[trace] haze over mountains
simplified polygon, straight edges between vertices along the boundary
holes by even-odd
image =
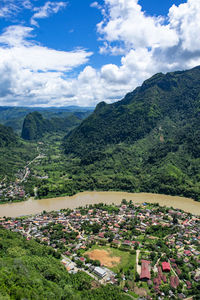
[[[86,114],[93,111],[93,108],[87,107],[88,108],[75,106],[61,107],[50,107],[46,108],[38,107],[18,107],[0,106],[0,123],[6,126],[12,127],[14,131],[21,135],[22,128],[24,120],[27,114],[37,111],[38,112],[46,119],[55,118],[65,118],[73,114],[77,117],[81,119],[88,115]]]
[[[69,116],[63,117],[55,117],[47,119],[43,118],[42,114],[36,111],[36,112],[29,113],[25,118],[23,124],[22,130],[22,134],[21,135],[23,139],[28,140],[36,140],[40,138],[46,133],[51,133],[60,131],[65,133],[67,132],[74,127],[80,124],[83,119],[87,116],[88,116],[90,112],[78,112],[67,115]]]

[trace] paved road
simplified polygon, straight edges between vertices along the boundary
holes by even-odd
[[[136,250],[136,269],[138,274],[140,275],[141,271],[141,266],[139,266],[139,258],[140,250]]]
[[[78,267],[76,268],[80,271],[83,271],[84,272],[97,281],[99,281],[99,278],[93,274],[86,270],[82,268],[78,268]],[[68,262],[71,263],[75,263],[73,262],[69,259],[69,258],[62,254],[63,255],[61,255],[63,259],[64,259]]]

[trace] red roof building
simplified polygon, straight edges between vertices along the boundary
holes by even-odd
[[[104,234],[105,233],[101,232],[97,235],[101,238],[104,238]]]
[[[80,257],[80,259],[79,260],[83,262],[85,262],[85,258],[84,257]]]
[[[170,264],[167,262],[162,262],[162,266],[163,272],[170,272],[171,268],[170,269]]]
[[[192,287],[192,285],[190,281],[186,281],[187,287],[189,289],[193,288]]]
[[[186,256],[192,256],[192,254],[190,250],[185,250],[184,253]]]
[[[149,264],[150,266],[150,261],[142,260],[141,263],[142,263],[141,270],[140,279],[143,280],[150,280],[151,276],[150,272],[150,268]]]
[[[176,276],[171,276],[170,279],[170,284],[172,288],[176,289],[178,287],[179,283],[179,278]]]

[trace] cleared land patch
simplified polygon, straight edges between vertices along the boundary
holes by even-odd
[[[112,255],[111,251],[107,250],[106,250],[94,249],[96,250],[89,251],[85,253],[90,259],[95,260],[99,260],[102,266],[103,265],[111,268],[119,264],[121,260],[121,258],[117,256],[110,256]]]

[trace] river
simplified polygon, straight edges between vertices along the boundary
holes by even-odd
[[[24,202],[13,203],[5,204],[0,204],[0,216],[15,217],[26,215],[41,213],[44,209],[46,211],[59,210],[63,208],[76,208],[80,206],[84,206],[88,204],[102,203],[109,204],[121,204],[122,199],[131,200],[135,203],[141,203],[145,202],[154,203],[158,203],[162,206],[177,208],[196,215],[200,215],[200,202],[195,201],[191,199],[182,197],[156,194],[146,193],[138,193],[116,192],[83,192],[75,195],[71,197],[68,196],[55,198],[45,199],[38,200],[30,199]]]

